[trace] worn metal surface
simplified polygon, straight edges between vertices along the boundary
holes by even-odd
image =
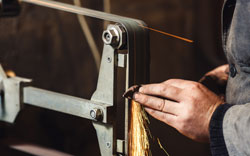
[[[92,119],[90,112],[95,109],[99,109],[102,111],[103,115],[102,121],[103,123],[107,123],[107,114],[109,105],[102,103],[92,101],[75,97],[67,95],[45,90],[32,87],[24,87],[23,90],[23,101],[25,104],[29,104],[35,106],[52,110],[72,115],[92,120],[97,120],[93,118]]]
[[[116,66],[117,54],[115,49],[110,45],[104,45],[103,52],[98,80],[97,88],[91,99],[93,101],[101,102],[101,101],[108,104],[113,107],[112,108],[112,112],[108,115],[108,120],[113,123],[111,124],[113,125],[102,125],[104,124],[94,122],[93,124],[96,130],[98,138],[101,154],[105,156],[112,155],[116,152],[116,146],[115,142],[116,140],[115,133],[116,127],[114,126],[116,115],[115,111],[116,109],[116,77]]]
[[[1,98],[0,105],[0,120],[7,122],[13,123],[21,108],[21,91],[20,87],[21,83],[26,83],[31,82],[31,80],[23,78],[17,77],[8,78],[3,70],[1,64],[0,67],[0,89],[1,95],[0,93]]]
[[[116,94],[117,80],[118,56],[117,49],[123,46],[119,44],[118,46],[104,45],[102,60],[98,80],[97,88],[90,101],[52,92],[31,87],[25,87],[23,90],[23,102],[32,105],[57,111],[78,116],[89,119],[93,119],[90,114],[91,110],[100,109],[103,113],[103,123],[99,122],[92,122],[97,132],[101,154],[104,156],[117,155],[117,149],[121,150],[119,143],[119,149],[116,145],[117,141],[116,132],[116,114],[117,98]],[[143,29],[140,25],[145,25],[142,21],[92,10],[54,1],[44,0],[21,0],[21,1],[35,4],[60,10],[87,16],[110,21],[119,23],[124,29],[124,31],[117,31],[122,34],[118,37],[121,43],[127,45],[127,59],[121,59],[123,66],[127,65],[126,68],[125,89],[134,84],[139,83],[146,83],[148,79],[149,60],[148,45],[148,31]],[[125,144],[125,148],[122,154],[128,155],[128,138],[129,108],[129,104],[126,99],[125,106],[125,114],[124,133],[124,137],[121,141]],[[125,29],[127,34],[124,37],[124,34]],[[106,108],[110,108],[108,113]],[[20,95],[17,91],[17,96]],[[12,88],[17,89],[13,87]]]

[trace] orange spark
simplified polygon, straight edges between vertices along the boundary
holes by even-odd
[[[157,32],[162,34],[176,38],[190,43],[193,43],[195,41],[185,38],[175,35],[168,33],[155,29],[141,25],[138,26],[142,27],[146,29],[150,29],[149,30]]]

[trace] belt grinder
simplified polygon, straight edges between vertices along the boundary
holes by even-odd
[[[122,76],[124,81],[124,86],[121,90],[125,91],[130,85],[147,83],[149,76],[149,38],[148,31],[141,26],[146,26],[144,22],[134,19],[106,13],[50,0],[0,0],[0,16],[10,16],[17,15],[20,11],[20,3],[29,3],[72,13],[109,21],[115,23],[110,25],[103,32],[102,37],[104,44],[97,86],[96,90],[90,100],[75,97],[37,88],[30,86],[29,79],[17,77],[8,78],[0,65],[0,89],[1,93],[0,100],[0,120],[7,122],[13,123],[18,113],[26,104],[48,109],[92,120],[97,134],[100,150],[102,156],[121,155],[128,155],[129,131],[129,123],[130,117],[129,113],[130,101],[126,99],[123,103],[118,103],[117,99],[123,97],[117,97],[117,89],[120,84],[118,84],[117,78]],[[125,118],[123,126],[123,138],[118,139],[117,132],[117,117]],[[117,106],[124,109],[123,114],[117,114]],[[122,70],[123,74],[117,72],[118,68]]]

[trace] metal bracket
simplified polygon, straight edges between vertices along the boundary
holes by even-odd
[[[15,119],[19,112],[21,108],[21,99],[22,97],[20,96],[22,91],[21,90],[21,83],[28,83],[32,81],[29,79],[28,79],[17,77],[8,78],[5,73],[1,65],[0,66],[0,90],[1,94],[0,109],[0,117],[2,121],[9,122],[13,123]]]
[[[92,96],[91,100],[87,100],[49,91],[32,87],[21,87],[19,83],[31,81],[27,79],[15,78],[7,78],[1,67],[0,70],[0,88],[1,112],[0,120],[9,122],[13,122],[20,109],[22,103],[57,111],[64,113],[78,116],[84,118],[93,120],[93,124],[96,130],[98,138],[101,154],[103,156],[123,155],[128,155],[129,134],[129,122],[130,118],[129,113],[130,104],[128,100],[124,100],[124,102],[119,105],[117,101],[117,87],[118,83],[117,79],[119,66],[123,69],[124,75],[124,92],[130,85],[147,83],[149,76],[149,41],[148,30],[144,29],[141,25],[146,26],[144,22],[134,19],[115,15],[89,9],[49,0],[19,0],[19,1],[52,8],[77,14],[110,21],[119,24],[109,25],[103,33],[103,37],[104,45],[96,92]],[[124,136],[118,138],[117,133],[117,117],[118,119],[117,108],[122,105],[124,110],[123,113],[118,115],[125,117],[122,132]],[[126,53],[119,53],[117,52],[122,49],[126,49]]]
[[[104,45],[100,70],[99,75],[97,88],[91,99],[93,101],[101,101],[106,103],[113,107],[113,112],[108,115],[109,119],[108,119],[113,125],[106,125],[94,122],[93,123],[96,130],[99,142],[99,145],[102,155],[110,156],[116,153],[116,128],[115,124],[117,103],[116,99],[117,87],[117,81],[118,53],[118,49],[124,47],[125,42],[124,41],[125,36],[126,38],[126,33],[123,27],[118,25],[109,25],[107,29],[103,33],[103,37]]]

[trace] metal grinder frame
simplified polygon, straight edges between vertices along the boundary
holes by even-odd
[[[0,120],[7,122],[13,123],[18,113],[26,104],[48,109],[88,119],[92,120],[97,134],[100,150],[102,156],[124,155],[128,155],[129,134],[130,106],[130,101],[126,99],[124,103],[124,114],[117,114],[117,80],[118,75],[117,70],[119,68],[123,68],[125,72],[125,89],[132,85],[147,83],[149,80],[149,35],[148,31],[142,27],[147,25],[142,21],[134,19],[111,14],[63,3],[50,0],[20,0],[19,2],[24,2],[51,8],[72,13],[109,21],[115,23],[108,26],[102,36],[104,44],[97,86],[96,90],[92,96],[91,100],[84,99],[33,87],[28,83],[32,81],[24,78],[16,77],[8,78],[0,65],[0,106]],[[0,0],[0,16],[10,16],[17,15],[20,10],[20,5],[17,0]],[[117,119],[118,116],[123,116],[125,120],[123,132],[125,137],[121,139],[117,139]],[[119,50],[127,50],[124,52],[120,53]]]

